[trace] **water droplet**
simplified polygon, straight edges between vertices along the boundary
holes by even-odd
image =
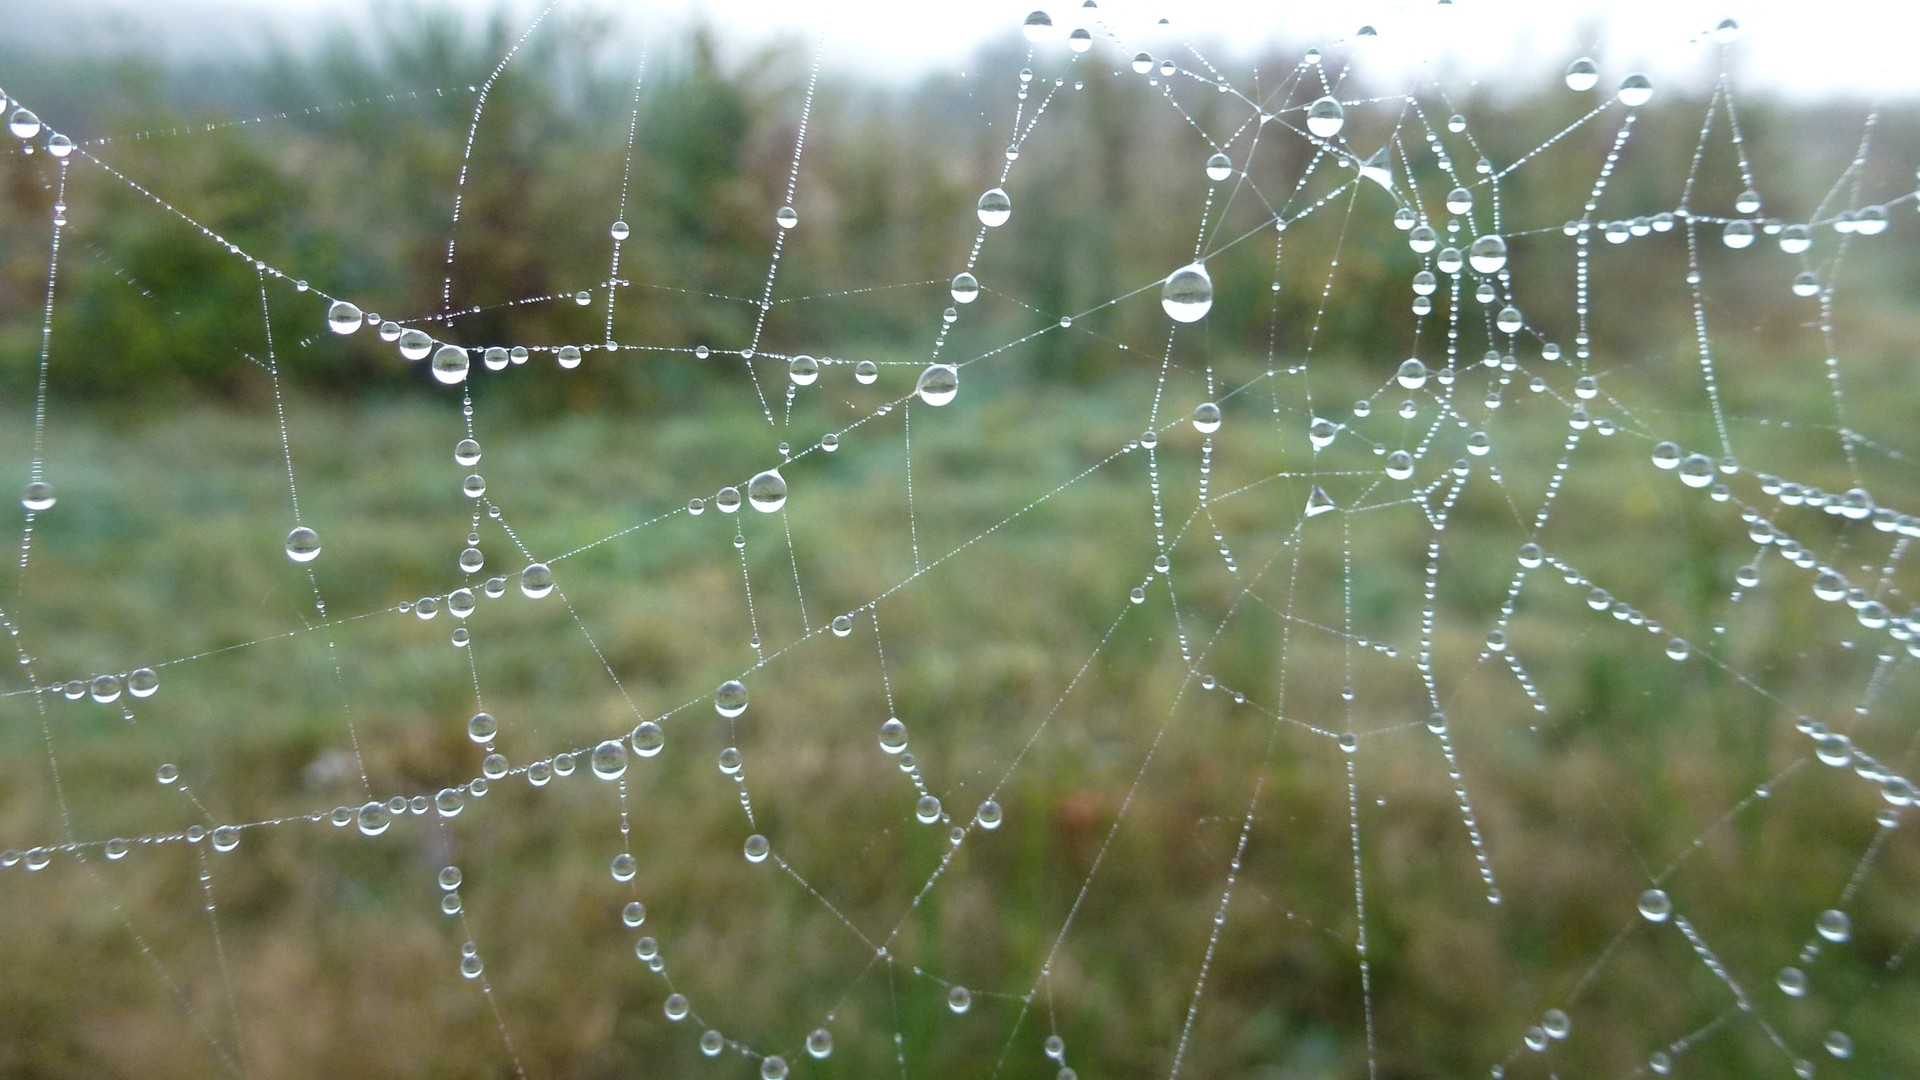
[[[1724,245],[1730,249],[1738,250],[1752,246],[1755,236],[1752,222],[1744,220],[1734,220],[1726,224],[1722,236]]]
[[[1336,505],[1321,485],[1316,483],[1311,488],[1304,512],[1306,517],[1314,517],[1336,509]]]
[[[714,694],[714,706],[719,715],[726,718],[738,717],[746,710],[748,702],[748,692],[744,684],[737,680],[728,680],[719,685]]]
[[[556,351],[556,361],[559,367],[570,370],[578,367],[582,359],[582,353],[580,347],[573,345],[563,345]]]
[[[949,990],[947,1001],[949,1009],[957,1015],[964,1014],[970,1009],[972,1002],[971,992],[965,987],[956,985]]]
[[[853,626],[851,617],[843,614],[834,617],[831,621],[830,628],[835,637],[846,637],[851,634]]]
[[[1586,57],[1581,57],[1571,62],[1565,72],[1565,83],[1569,89],[1579,92],[1591,90],[1598,84],[1598,70],[1594,61]]]
[[[772,513],[782,509],[787,498],[787,483],[776,468],[762,472],[752,477],[747,484],[746,491],[748,502],[755,509],[764,513]]]
[[[924,824],[931,824],[940,819],[942,812],[941,804],[938,798],[930,794],[921,796],[916,803],[915,812],[916,819]]]
[[[1850,738],[1844,734],[1835,732],[1827,732],[1816,737],[1816,756],[1822,763],[1832,767],[1843,767],[1851,763],[1853,755]]]
[[[302,526],[292,529],[286,538],[285,549],[288,557],[294,562],[303,563],[314,561],[320,551],[320,542],[314,530]]]
[[[724,513],[731,514],[737,512],[741,504],[741,492],[736,488],[728,485],[715,494],[714,501],[715,507]]]
[[[790,229],[796,226],[798,222],[797,212],[790,206],[783,206],[777,211],[775,216],[776,224],[783,230]]]
[[[1658,923],[1665,922],[1672,913],[1671,899],[1663,889],[1651,888],[1641,893],[1638,903],[1639,912],[1647,921]]]
[[[1424,363],[1417,358],[1409,358],[1400,365],[1396,375],[1397,382],[1405,388],[1416,389],[1424,386],[1428,378],[1428,371]]]
[[[1788,966],[1779,970],[1776,980],[1777,987],[1787,996],[1795,998],[1803,997],[1808,991],[1808,980],[1805,972],[1796,967]]]
[[[533,563],[522,570],[520,577],[520,587],[523,594],[530,599],[541,599],[551,593],[554,587],[554,577],[549,567],[543,563]]]
[[[635,754],[644,758],[650,758],[659,755],[664,745],[664,732],[658,723],[650,720],[639,723],[630,734],[629,741]]]
[[[1195,430],[1202,434],[1212,434],[1220,428],[1222,420],[1222,413],[1219,405],[1213,402],[1203,402],[1195,407],[1192,414],[1192,423]]]
[[[434,803],[437,813],[444,818],[450,818],[458,815],[464,808],[465,794],[458,788],[442,788],[435,796]]]
[[[1488,234],[1476,238],[1469,247],[1468,260],[1473,270],[1484,275],[1495,274],[1506,266],[1508,249],[1506,242],[1502,236]]]
[[[613,880],[624,883],[632,880],[637,872],[637,861],[631,853],[621,852],[611,860],[609,871]]]
[[[763,835],[757,833],[749,836],[743,846],[743,854],[748,862],[756,864],[764,862],[768,858],[770,851],[770,845],[768,839]]]
[[[979,296],[980,288],[977,280],[971,272],[962,272],[954,277],[951,283],[950,290],[951,296],[957,303],[964,304],[972,303]]]
[[[712,1057],[718,1056],[724,1048],[725,1042],[724,1037],[716,1030],[708,1030],[702,1033],[700,1041],[700,1049],[705,1056]]]
[[[1827,909],[1820,914],[1816,921],[1816,930],[1820,936],[1830,942],[1841,943],[1848,941],[1851,935],[1851,925],[1849,916],[1843,911],[1836,909]]]
[[[625,745],[616,738],[600,742],[591,753],[590,766],[595,776],[606,781],[620,778],[626,772],[628,757]]]
[[[1803,271],[1794,278],[1791,287],[1793,294],[1803,298],[1816,296],[1820,291],[1820,285],[1817,275],[1811,271]]]
[[[151,668],[142,667],[130,672],[126,680],[126,688],[133,697],[140,699],[151,697],[158,690],[159,680],[157,673]]]
[[[49,136],[46,145],[49,154],[57,159],[64,159],[69,156],[74,148],[74,145],[69,137],[64,134],[56,132]],[[305,291],[304,287],[305,283],[300,282],[301,291]]]
[[[407,328],[402,330],[397,340],[398,350],[404,359],[411,361],[418,361],[426,358],[433,348],[433,341],[425,332],[415,328]]]
[[[481,711],[475,713],[470,719],[467,726],[468,736],[473,743],[484,745],[493,741],[498,733],[498,724],[496,718],[488,712]]]
[[[856,381],[863,385],[872,385],[877,379],[879,374],[877,365],[872,360],[861,360],[855,365],[854,374]]]
[[[630,228],[626,220],[615,220],[610,227],[610,234],[613,239],[623,241],[630,235]]]
[[[643,924],[646,918],[646,911],[644,906],[638,899],[627,903],[623,908],[622,917],[623,924],[630,928],[636,928]]]
[[[336,334],[344,335],[354,333],[363,323],[363,314],[357,306],[345,301],[334,301],[329,308],[327,318],[329,328]]]
[[[1832,1057],[1843,1060],[1849,1058],[1853,1052],[1854,1044],[1852,1038],[1845,1033],[1837,1030],[1828,1031],[1823,1041],[1823,1046]]]
[[[1209,274],[1203,263],[1194,262],[1173,272],[1163,283],[1162,305],[1167,315],[1178,323],[1193,323],[1206,316],[1210,310],[1213,300],[1213,288]]]
[[[1651,81],[1644,74],[1634,73],[1624,78],[1620,84],[1618,94],[1619,100],[1628,107],[1635,108],[1645,105],[1650,101],[1653,93]]]
[[[1205,172],[1209,179],[1217,182],[1226,180],[1232,175],[1233,167],[1231,159],[1224,153],[1216,152],[1209,157],[1206,163]]]
[[[455,462],[464,467],[473,467],[482,457],[480,444],[471,438],[460,440],[456,445],[453,452]]]
[[[977,811],[977,819],[981,827],[990,831],[998,829],[1003,821],[1003,811],[1001,805],[995,800],[989,799],[982,802]]]
[[[37,115],[23,107],[16,109],[10,116],[8,126],[11,133],[24,140],[33,138],[38,135],[43,126]],[[4,98],[0,98],[0,102],[4,102]]]
[[[956,367],[944,364],[931,364],[920,374],[915,391],[922,401],[931,406],[943,406],[951,402],[958,393],[958,376]]]
[[[1029,42],[1039,43],[1046,41],[1053,34],[1054,24],[1046,11],[1034,10],[1024,19],[1023,32]]]
[[[833,1044],[831,1033],[822,1027],[811,1032],[807,1037],[806,1048],[809,1055],[816,1059],[824,1059],[831,1055]]]
[[[1417,254],[1425,254],[1433,251],[1438,245],[1438,234],[1429,224],[1421,223],[1411,228],[1408,237],[1408,243],[1411,250]]]
[[[380,835],[386,831],[390,823],[391,815],[387,804],[377,801],[369,801],[361,806],[356,813],[356,823],[359,831],[368,837]]]
[[[463,954],[460,964],[460,969],[462,976],[470,980],[479,978],[483,970],[483,963],[477,952]]]
[[[1415,464],[1413,456],[1409,452],[1402,450],[1391,452],[1386,458],[1385,471],[1390,478],[1398,480],[1405,480],[1411,477],[1415,470]]]
[[[1702,454],[1688,454],[1679,464],[1679,475],[1683,483],[1692,488],[1703,488],[1713,481],[1713,466],[1711,460]]]
[[[908,744],[908,733],[905,724],[896,718],[890,718],[882,724],[879,735],[879,743],[884,752],[891,754],[900,754]]]
[[[1330,139],[1339,133],[1344,124],[1344,110],[1340,103],[1330,96],[1322,96],[1308,107],[1306,119],[1307,130],[1313,135],[1323,139]]]
[[[995,187],[985,192],[979,199],[977,205],[977,215],[982,224],[990,228],[1002,226],[1011,218],[1011,200],[1003,188]]]
[[[434,354],[431,369],[433,377],[439,382],[445,385],[455,385],[464,381],[468,375],[470,364],[469,354],[464,348],[449,344],[441,346]]]

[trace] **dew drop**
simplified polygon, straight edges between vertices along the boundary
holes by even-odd
[[[327,318],[329,327],[335,334],[344,335],[353,333],[363,325],[363,314],[357,306],[345,301],[335,301],[330,305]]]
[[[1565,73],[1565,83],[1569,89],[1579,92],[1591,90],[1598,84],[1598,70],[1594,60],[1583,56],[1570,63]]]
[[[520,587],[523,594],[530,599],[540,599],[550,594],[554,587],[554,578],[551,569],[544,563],[533,563],[523,569],[520,575]]]
[[[616,738],[600,742],[591,753],[590,766],[595,776],[604,780],[613,780],[621,777],[627,769],[628,755],[625,745]]]
[[[1178,323],[1193,323],[1206,316],[1210,310],[1213,300],[1213,286],[1206,267],[1201,262],[1194,262],[1173,272],[1163,283],[1162,305],[1167,315]]]
[[[719,685],[714,694],[714,706],[719,715],[726,718],[734,718],[739,716],[746,710],[748,702],[748,692],[744,684],[737,680],[728,680]]]
[[[433,377],[439,382],[445,385],[457,385],[467,378],[470,366],[470,357],[465,349],[455,345],[445,344],[435,351],[431,368]]]
[[[1193,428],[1202,434],[1211,434],[1219,430],[1222,420],[1222,413],[1219,405],[1213,402],[1203,402],[1195,407],[1192,416]]]
[[[1624,78],[1619,87],[1618,96],[1620,101],[1629,107],[1636,108],[1649,102],[1653,94],[1652,84],[1645,74],[1634,73]]]
[[[1650,922],[1658,923],[1665,922],[1672,914],[1672,903],[1667,893],[1663,889],[1654,888],[1643,891],[1638,902],[1638,909],[1643,918]]]
[[[977,215],[982,224],[991,228],[1002,226],[1011,218],[1011,200],[1003,188],[995,187],[985,192],[979,199],[977,205]]]
[[[1344,111],[1340,103],[1330,96],[1322,96],[1308,107],[1306,119],[1306,127],[1311,134],[1323,139],[1330,139],[1339,133],[1344,124]]]
[[[931,406],[943,406],[954,400],[958,389],[958,376],[956,367],[945,364],[931,364],[921,373],[916,385],[916,393],[922,401]]]
[[[295,562],[304,563],[313,561],[320,552],[320,542],[314,530],[301,526],[290,531],[286,539],[285,548],[288,558]]]
[[[775,216],[776,224],[783,230],[787,230],[796,226],[798,222],[797,212],[790,206],[783,206],[777,211]]]
[[[747,484],[746,491],[748,503],[755,509],[764,513],[771,513],[781,510],[787,499],[787,483],[777,469],[762,472],[752,477]]]

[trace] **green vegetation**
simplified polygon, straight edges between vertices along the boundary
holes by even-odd
[[[1853,936],[1807,965],[1817,992],[1791,1001],[1770,985],[1846,887],[1884,805],[1874,785],[1815,762],[1793,719],[1808,713],[1905,766],[1920,682],[1853,619],[1774,554],[1736,602],[1735,570],[1754,555],[1738,514],[1647,463],[1654,439],[1713,449],[1678,239],[1596,247],[1592,281],[1596,427],[1584,430],[1544,533],[1530,523],[1568,442],[1575,372],[1527,345],[1498,409],[1483,408],[1485,332],[1466,319],[1455,402],[1493,441],[1439,532],[1374,452],[1419,442],[1435,398],[1388,382],[1408,354],[1444,362],[1438,321],[1413,340],[1409,253],[1384,190],[1362,183],[1286,230],[1275,294],[1272,213],[1250,189],[1216,207],[1215,309],[1168,348],[1156,281],[1191,256],[1207,148],[1191,126],[1130,75],[1062,90],[1019,157],[1013,222],[984,247],[981,298],[952,329],[943,356],[969,362],[952,407],[894,406],[911,388],[976,227],[970,206],[1003,164],[1008,89],[935,78],[910,91],[824,83],[761,351],[836,358],[788,407],[783,363],[686,352],[750,339],[808,70],[797,51],[732,59],[702,37],[655,49],[643,83],[613,338],[652,349],[474,374],[477,470],[450,460],[466,429],[455,398],[367,332],[335,337],[314,294],[258,272],[96,167],[70,167],[45,452],[60,502],[36,521],[29,569],[1,603],[44,679],[163,661],[160,692],[132,709],[16,694],[0,700],[0,846],[173,834],[205,821],[254,822],[231,855],[177,842],[0,879],[0,1074],[209,1075],[236,1042],[252,1075],[510,1075],[488,1000],[458,974],[461,920],[440,915],[434,872],[451,862],[500,1014],[529,1075],[722,1075],[660,1010],[668,987],[633,957],[636,933],[657,934],[676,988],[707,1024],[812,1076],[982,1075],[1052,1077],[1040,1040],[1057,1029],[1083,1078],[1168,1073],[1250,803],[1258,805],[1184,1061],[1190,1076],[1363,1076],[1371,1024],[1380,1077],[1569,1075],[1622,1076],[1735,1004],[1673,926],[1644,924],[1633,900],[1675,859],[1664,887],[1797,1054],[1841,1028],[1859,1047],[1837,1076],[1920,1072],[1919,989],[1905,972],[1920,851],[1896,829],[1851,904]],[[280,55],[192,116],[166,114],[178,72],[136,61],[6,84],[58,126],[60,94],[106,133],[422,89],[413,99],[97,148],[98,156],[264,262],[396,319],[439,311],[451,199],[477,80],[519,31],[428,17],[373,52],[347,40]],[[634,67],[599,25],[554,17],[489,97],[455,238],[452,341],[599,344]],[[1889,237],[1855,240],[1840,268],[1845,423],[1874,441],[1847,466],[1815,312],[1777,250],[1701,255],[1744,499],[1758,500],[1757,471],[1905,500],[1919,272],[1907,207]],[[299,816],[473,777],[474,670],[516,766],[585,747],[666,713],[667,751],[627,771],[636,885],[613,882],[621,799],[584,769],[536,790],[514,775],[448,822],[407,818],[376,840]],[[29,461],[53,168],[9,155],[0,225],[0,462]],[[1502,187],[1505,220],[1547,232],[1514,241],[1518,303],[1571,349],[1571,248],[1556,226],[1578,212],[1615,127],[1585,126]],[[1804,219],[1852,153],[1858,115],[1743,100],[1741,118],[1774,214]],[[447,593],[476,511],[460,480],[481,471],[502,520],[476,519],[490,576],[551,559],[562,596],[481,600],[470,655],[398,602]],[[1670,100],[1646,115],[1602,215],[1650,214],[1678,199],[1705,102]],[[1440,543],[1433,667],[1501,894],[1489,904],[1413,656],[1430,542]],[[1456,101],[1492,159],[1511,162],[1578,116],[1578,103],[1493,88]],[[1528,539],[1666,629],[1602,615],[1552,567],[1531,572],[1507,640],[1550,708],[1539,715],[1487,639]],[[890,714],[957,824],[996,791],[1007,825],[952,849],[874,733]],[[1752,1019],[1736,1013],[1681,1059],[1684,1076],[1773,1075],[1787,1064]],[[843,442],[783,467],[793,493],[784,516],[683,508],[830,432]],[[1802,544],[1847,567],[1888,562],[1889,538],[1812,510],[1778,517]],[[1125,448],[1152,424],[1177,586],[1127,603],[1157,553],[1147,451]],[[302,515],[324,539],[313,591],[281,549],[292,517],[278,417],[283,406]],[[1266,200],[1285,201],[1310,156],[1300,140],[1272,138],[1246,164]],[[713,767],[723,746],[743,751],[756,828],[799,877],[742,859],[741,787]],[[712,687],[754,664],[742,567],[767,653],[737,725],[713,715]],[[1349,813],[1361,831],[1373,1015],[1362,1014]],[[1199,515],[1201,440],[1183,417],[1210,396],[1225,408]],[[1575,1027],[1548,1059],[1521,1049],[1521,1034],[1562,1003]],[[1468,426],[1441,424],[1414,484],[1467,457]],[[1739,173],[1718,143],[1698,182],[1722,213]],[[1188,104],[1199,128],[1230,131],[1234,98],[1207,93]],[[1907,160],[1871,157],[1862,190],[1899,193]],[[1351,110],[1356,146],[1386,138],[1393,114]],[[806,1062],[801,1040],[831,1012],[834,1056]],[[1913,113],[1889,110],[1879,144],[1915,146]],[[1291,204],[1304,207],[1353,175],[1324,165]],[[1351,425],[1318,456],[1305,438],[1312,414]],[[1312,469],[1342,511],[1303,519]],[[1181,658],[1182,636],[1220,684],[1208,692]],[[951,1014],[943,981],[973,988],[968,1016]],[[176,762],[198,804],[151,777]],[[211,867],[220,947],[204,910],[201,867]],[[858,610],[849,638],[819,633],[833,613]],[[880,360],[878,384],[856,384],[847,362]],[[618,921],[634,894],[649,910],[638,933]]]

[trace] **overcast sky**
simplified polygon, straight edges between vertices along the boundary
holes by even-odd
[[[1735,0],[1613,0],[1585,3],[1556,0],[1303,0],[1103,0],[1095,11],[1082,8],[1083,0],[672,0],[561,0],[561,6],[613,13],[634,29],[672,27],[698,17],[742,39],[778,34],[825,39],[827,66],[836,71],[905,79],[936,70],[961,70],[982,40],[1015,34],[1029,10],[1047,9],[1060,31],[1102,20],[1133,49],[1179,56],[1181,40],[1223,49],[1283,42],[1335,49],[1366,23],[1379,32],[1359,61],[1361,72],[1386,80],[1437,68],[1453,78],[1494,75],[1518,65],[1562,66],[1575,55],[1590,54],[1599,62],[1605,87],[1634,69],[1675,77],[1702,70],[1703,36],[1724,18],[1736,18],[1743,30],[1735,47],[1741,84],[1750,92],[1771,86],[1791,93],[1920,96],[1920,65],[1912,60],[1920,33],[1920,6],[1889,0]],[[260,39],[265,24],[320,20],[355,23],[378,34],[377,10],[393,8],[393,0],[171,0],[164,4],[98,0],[130,20],[164,20],[189,41],[247,43]],[[18,26],[70,19],[75,5],[56,6],[47,0],[0,0],[0,22]],[[530,17],[545,0],[437,0],[480,13],[505,5]],[[1041,48],[1065,51],[1058,37]]]

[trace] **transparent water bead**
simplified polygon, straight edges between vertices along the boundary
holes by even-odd
[[[950,989],[947,998],[948,1007],[956,1015],[964,1014],[970,1009],[972,1002],[971,992],[964,986],[955,985]]]
[[[1216,152],[1209,157],[1205,166],[1205,173],[1210,180],[1218,182],[1228,179],[1232,174],[1233,168],[1231,159],[1224,153]]]
[[[46,142],[48,153],[56,159],[63,159],[69,156],[74,148],[73,144],[70,138],[64,134],[55,132],[49,136]]]
[[[477,744],[485,745],[493,741],[498,731],[497,719],[489,712],[481,711],[475,713],[469,720],[467,728],[469,739]]]
[[[1455,187],[1448,192],[1444,204],[1448,212],[1455,215],[1464,215],[1472,209],[1472,195],[1468,190],[1462,187]]]
[[[978,297],[980,290],[979,282],[971,272],[962,272],[953,278],[950,287],[950,293],[955,303],[966,304],[972,303]]]
[[[460,440],[456,445],[453,452],[453,456],[456,463],[464,467],[471,467],[478,463],[482,455],[480,444],[474,440],[469,438]]]
[[[435,351],[431,367],[432,376],[443,385],[457,385],[467,378],[470,367],[470,357],[465,349],[456,345],[446,344]]]
[[[43,511],[51,508],[56,501],[52,486],[44,481],[31,481],[23,489],[21,501],[24,508],[31,511]]]
[[[358,830],[364,835],[371,837],[384,833],[389,826],[391,816],[387,804],[379,801],[369,801],[361,806],[355,814],[355,819]]]
[[[1025,19],[1023,25],[1023,33],[1028,41],[1036,43],[1044,42],[1052,36],[1054,25],[1050,15],[1042,10],[1033,10]]]
[[[877,381],[879,373],[877,364],[870,360],[861,360],[855,365],[854,372],[855,381],[863,385],[870,385]]]
[[[788,1067],[784,1059],[779,1056],[768,1056],[762,1060],[759,1072],[761,1080],[784,1080],[788,1075]]]
[[[1337,135],[1344,125],[1344,109],[1338,101],[1330,96],[1322,96],[1308,107],[1305,126],[1312,135],[1324,139],[1329,139]]]
[[[995,187],[982,194],[977,203],[977,215],[982,224],[990,228],[1002,226],[1011,218],[1011,200],[1003,188]]]
[[[1506,265],[1508,253],[1507,244],[1503,237],[1496,235],[1484,235],[1475,239],[1470,246],[1468,254],[1468,261],[1473,270],[1484,275],[1491,275],[1499,272]]]
[[[545,563],[533,563],[522,570],[520,577],[520,587],[523,594],[530,599],[540,599],[550,594],[554,587],[554,578],[551,570]]]
[[[1314,517],[1336,509],[1336,505],[1321,485],[1315,483],[1310,491],[1304,511],[1305,517]]]
[[[664,748],[664,731],[658,723],[650,720],[639,723],[629,735],[629,742],[634,753],[643,758],[656,757]]]
[[[1213,288],[1209,274],[1204,264],[1196,261],[1171,273],[1163,284],[1162,305],[1167,315],[1177,322],[1186,323],[1196,322],[1207,315],[1213,302]]]
[[[748,703],[748,690],[740,680],[728,680],[719,685],[714,694],[714,705],[717,713],[724,718],[734,718],[739,716],[746,710]]]
[[[783,206],[777,211],[775,216],[776,224],[783,230],[791,229],[797,225],[798,221],[797,213],[792,206]]]
[[[903,722],[896,718],[890,718],[882,724],[879,735],[879,744],[882,750],[890,754],[900,754],[908,744],[908,731]]]
[[[1836,909],[1827,909],[1820,914],[1816,921],[1816,931],[1825,940],[1835,943],[1843,943],[1849,940],[1851,933],[1850,917],[1843,911]]]
[[[790,381],[796,386],[810,386],[819,379],[819,363],[815,358],[805,355],[798,355],[789,360],[788,371]]]
[[[1688,454],[1680,463],[1678,472],[1681,480],[1686,486],[1694,488],[1704,488],[1713,482],[1713,463],[1703,454]]]
[[[591,753],[590,766],[595,776],[605,780],[619,779],[627,769],[628,754],[625,745],[617,739],[603,741],[598,744]]]
[[[321,548],[320,542],[316,532],[309,527],[299,526],[290,531],[286,539],[285,548],[288,558],[299,563],[311,562],[317,557]]]
[[[397,340],[398,350],[403,358],[409,361],[418,361],[426,358],[432,350],[433,340],[425,332],[415,328],[407,328],[402,331]]]
[[[787,499],[787,484],[778,469],[763,471],[752,477],[747,484],[746,493],[748,502],[754,509],[764,513],[771,513],[781,510]]]
[[[956,397],[958,389],[958,374],[955,366],[943,364],[932,364],[922,371],[916,385],[916,395],[928,405],[937,407],[949,404]]]
[[[981,827],[990,831],[998,829],[1003,821],[1003,810],[1001,806],[996,800],[988,799],[981,804],[976,813],[976,817]]]
[[[1218,404],[1211,402],[1203,402],[1195,407],[1192,416],[1193,428],[1201,434],[1211,434],[1219,430],[1222,420],[1222,414]]]
[[[336,334],[344,335],[353,333],[363,325],[363,314],[357,306],[345,301],[334,301],[329,308],[327,318],[329,328]]]
[[[1417,254],[1426,254],[1432,252],[1438,245],[1438,234],[1429,224],[1422,223],[1412,227],[1408,235],[1408,244],[1410,249]]]
[[[715,494],[713,505],[723,513],[731,514],[737,512],[741,504],[741,492],[736,488],[728,485]]]
[[[35,138],[43,128],[38,116],[26,108],[22,107],[16,109],[9,118],[8,127],[10,132],[19,138],[25,140]],[[4,98],[0,98],[0,103],[4,102]]]
[[[833,617],[830,624],[831,631],[834,636],[844,638],[851,634],[853,627],[853,622],[850,616],[843,614]]]
[[[824,1059],[830,1056],[833,1046],[833,1040],[830,1032],[823,1028],[818,1028],[809,1034],[806,1041],[806,1048],[809,1055],[816,1059]]]
[[[1415,470],[1415,464],[1412,455],[1405,450],[1391,452],[1387,457],[1385,467],[1386,475],[1393,479],[1400,480],[1410,479]]]
[[[1581,57],[1571,62],[1565,71],[1565,83],[1569,89],[1579,92],[1584,92],[1594,88],[1598,81],[1598,67],[1591,58]]]
[[[1727,223],[1723,231],[1722,238],[1724,245],[1730,249],[1739,250],[1752,246],[1755,238],[1753,224],[1745,220],[1735,220]]]
[[[617,241],[625,241],[630,236],[630,228],[626,220],[615,220],[610,227],[610,236]]]
[[[710,1029],[702,1033],[699,1044],[702,1054],[709,1057],[715,1057],[721,1053],[725,1045],[725,1040],[719,1031]]]
[[[142,667],[130,672],[126,680],[126,688],[129,694],[138,699],[145,699],[156,693],[159,685],[158,675],[153,669]]]
[[[1409,358],[1401,364],[1396,374],[1396,379],[1401,386],[1408,389],[1418,389],[1424,386],[1428,378],[1428,370],[1423,362],[1416,358]]]
[[[1781,968],[1776,977],[1776,984],[1783,994],[1795,998],[1803,997],[1807,993],[1809,985],[1808,979],[1804,971],[1796,967],[1789,966]]]
[[[1666,921],[1672,913],[1672,904],[1668,895],[1664,890],[1653,888],[1643,891],[1638,902],[1638,909],[1643,918],[1651,922],[1658,923]]]
[[[1629,107],[1637,108],[1646,104],[1650,101],[1653,94],[1652,84],[1645,74],[1635,73],[1625,77],[1620,84],[1617,96],[1621,102]]]
[[[770,843],[764,835],[755,833],[749,836],[743,844],[743,854],[748,862],[756,864],[764,862],[770,854]]]
[[[942,807],[939,799],[931,794],[927,794],[920,797],[916,804],[915,815],[917,820],[924,824],[931,824],[939,820],[942,815]]]

